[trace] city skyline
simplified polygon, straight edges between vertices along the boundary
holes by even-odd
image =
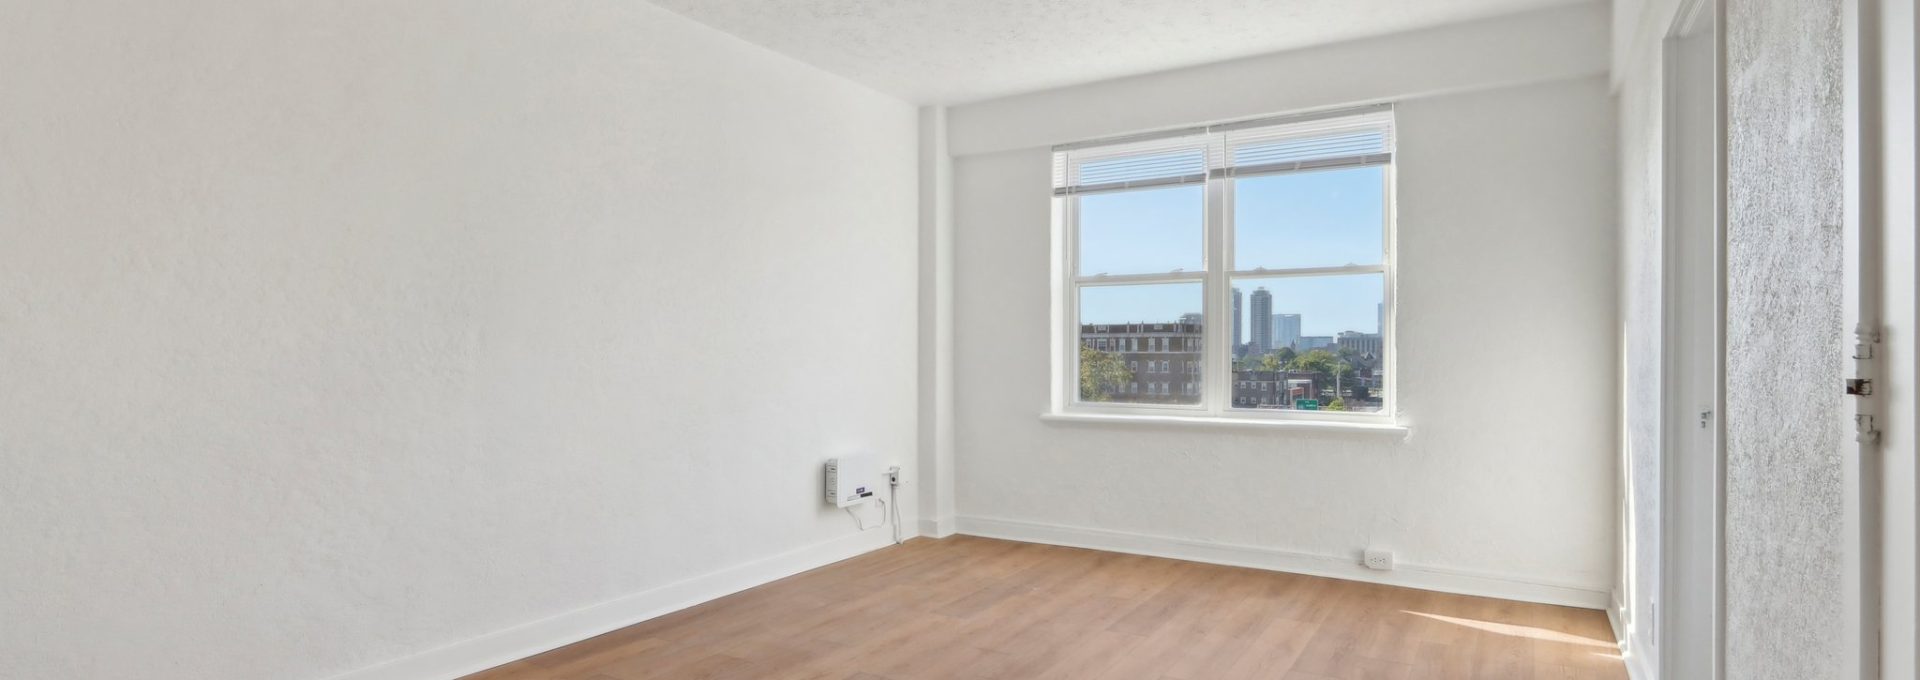
[[[1258,286],[1237,286],[1248,300],[1255,290],[1266,286],[1273,300],[1266,322],[1254,322],[1255,306],[1250,302],[1245,303],[1238,320],[1244,334],[1240,341],[1251,345],[1255,331],[1261,324],[1271,328],[1273,314],[1298,314],[1301,318],[1300,336],[1334,336],[1343,331],[1379,333],[1383,317],[1384,281],[1380,274],[1327,277],[1273,277],[1256,279]],[[1201,283],[1187,283],[1081,287],[1080,324],[1151,323],[1175,323],[1185,315],[1202,313]],[[1275,281],[1286,284],[1276,292]]]
[[[1202,345],[1204,328],[1188,323],[1083,324],[1080,331],[1081,357],[1078,391],[1082,401],[1140,404],[1196,404],[1203,398],[1208,370]],[[1377,334],[1344,332],[1336,338],[1310,337],[1313,346],[1334,349],[1351,358],[1332,365],[1289,365],[1276,369],[1255,364],[1234,364],[1231,375],[1230,394],[1232,409],[1378,411],[1384,404],[1384,377],[1378,357],[1383,341]]]
[[[1377,264],[1382,261],[1384,170],[1370,167],[1276,175],[1235,180],[1235,266],[1241,269]],[[1198,184],[1080,196],[1080,275],[1200,272],[1205,268],[1204,238],[1206,209],[1203,190]],[[1344,331],[1380,333],[1379,306],[1384,300],[1383,274],[1303,277],[1241,276],[1230,282],[1245,295],[1264,285],[1274,297],[1270,314],[1300,314],[1303,336],[1332,336]],[[1080,323],[1166,323],[1205,309],[1199,281],[1179,283],[1081,287]],[[1250,343],[1254,328],[1272,324],[1270,319],[1253,320],[1251,306],[1243,303],[1234,313],[1238,343]]]

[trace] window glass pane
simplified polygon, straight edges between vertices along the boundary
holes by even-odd
[[[1200,403],[1203,360],[1202,284],[1192,283],[1100,286],[1083,286],[1078,289],[1080,317],[1080,346],[1077,360],[1079,380],[1077,399],[1083,402],[1192,405]]]
[[[1078,197],[1079,221],[1080,275],[1163,273],[1179,270],[1200,271],[1203,266],[1204,185],[1195,184],[1143,190],[1089,194]]]
[[[1378,264],[1382,262],[1384,223],[1384,166],[1298,172],[1234,179],[1234,269],[1241,270],[1339,266],[1351,264]]]
[[[1247,341],[1236,349],[1231,407],[1246,409],[1293,409],[1366,412],[1382,409],[1387,371],[1384,328],[1384,274],[1355,275],[1284,277],[1236,277],[1231,284],[1244,295],[1242,325],[1249,330]]]

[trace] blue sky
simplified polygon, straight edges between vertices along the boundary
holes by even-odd
[[[1372,167],[1266,176],[1235,180],[1236,269],[1334,266],[1379,263],[1382,250],[1383,167]],[[1081,196],[1081,274],[1134,274],[1203,269],[1204,189],[1198,184],[1157,189]],[[1333,277],[1245,277],[1233,282],[1243,293],[1243,324],[1250,311],[1252,292],[1263,285],[1274,295],[1274,313],[1301,313],[1304,335],[1332,335],[1345,330],[1377,332],[1376,305],[1382,301],[1383,283],[1380,274]],[[1170,322],[1185,313],[1202,311],[1200,284],[1082,287],[1081,311],[1083,323]],[[1242,343],[1251,335],[1243,329]]]

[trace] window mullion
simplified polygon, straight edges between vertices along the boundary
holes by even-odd
[[[1203,405],[1209,414],[1223,415],[1231,398],[1231,366],[1233,353],[1231,331],[1233,324],[1228,272],[1232,267],[1229,243],[1230,216],[1227,209],[1229,184],[1225,179],[1215,178],[1206,183],[1206,199],[1207,281],[1204,287],[1207,310],[1203,358],[1205,375]]]

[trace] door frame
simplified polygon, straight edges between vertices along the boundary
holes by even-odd
[[[1660,563],[1656,602],[1668,605],[1654,611],[1657,678],[1722,678],[1724,670],[1724,526],[1725,506],[1724,403],[1726,291],[1726,109],[1724,3],[1720,0],[1681,0],[1660,43],[1662,129],[1661,320]],[[1702,66],[1709,70],[1710,92],[1687,89]],[[1710,169],[1711,177],[1698,177],[1698,167]],[[1711,148],[1702,156],[1701,137]],[[1709,323],[1687,322],[1705,317]]]
[[[1879,422],[1880,524],[1880,675],[1889,680],[1912,680],[1920,675],[1920,590],[1920,498],[1920,466],[1916,466],[1916,418],[1920,413],[1913,387],[1920,384],[1916,338],[1920,317],[1920,277],[1916,277],[1915,262],[1920,259],[1920,203],[1909,188],[1920,182],[1920,87],[1916,87],[1916,74],[1920,72],[1920,16],[1915,0],[1878,0],[1880,77],[1876,85],[1879,90],[1879,126],[1883,193],[1878,227],[1881,265],[1879,324],[1884,335],[1875,377],[1886,385]]]
[[[1843,35],[1844,216],[1843,223],[1843,330],[1836,356],[1844,362],[1847,377],[1876,382],[1868,394],[1845,397],[1840,413],[1843,441],[1837,443],[1843,470],[1842,493],[1843,529],[1842,642],[1845,652],[1843,677],[1870,680],[1882,678],[1883,559],[1884,466],[1880,429],[1906,415],[1885,413],[1888,391],[1912,386],[1888,384],[1882,368],[1888,351],[1881,339],[1886,320],[1882,239],[1886,236],[1886,113],[1881,0],[1843,0],[1841,28]]]

